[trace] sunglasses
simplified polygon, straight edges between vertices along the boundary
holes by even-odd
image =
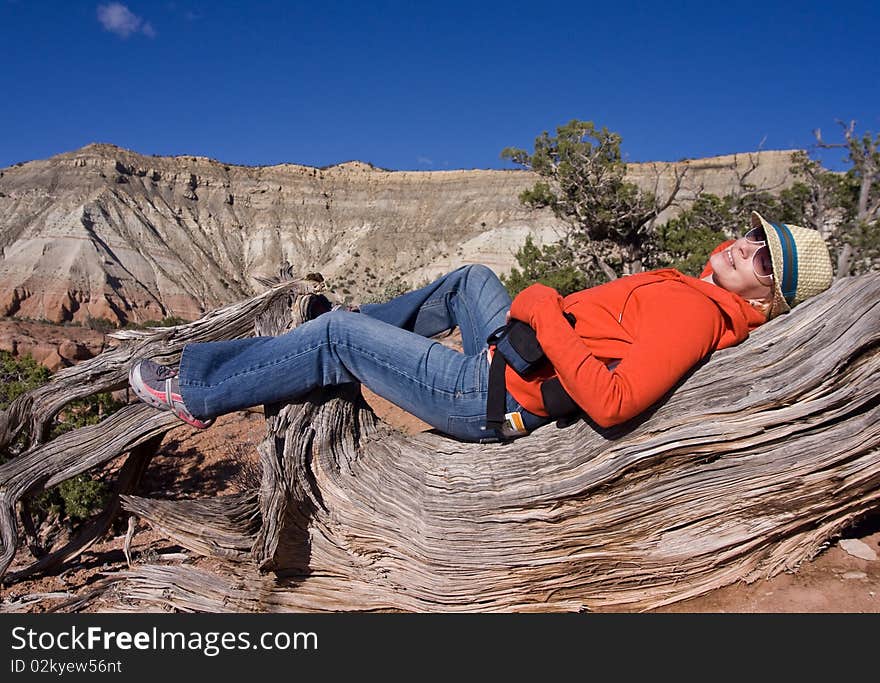
[[[755,274],[758,278],[773,278],[773,265],[769,248],[767,245],[766,235],[763,227],[757,227],[748,231],[744,236],[747,242],[761,246],[753,252],[751,262],[752,268]]]

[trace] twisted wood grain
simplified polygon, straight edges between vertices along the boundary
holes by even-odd
[[[504,444],[466,444],[432,432],[408,437],[377,421],[358,396],[335,389],[270,415],[270,438],[261,446],[264,478],[259,494],[262,524],[253,548],[254,562],[239,562],[213,578],[192,567],[140,567],[126,574],[115,594],[143,605],[198,611],[354,610],[479,611],[648,608],[691,597],[737,580],[753,580],[796,568],[859,517],[878,508],[880,482],[880,274],[839,281],[830,291],[759,329],[742,345],[716,353],[649,412],[627,425],[602,430],[585,419],[563,430],[549,424],[524,439]]]
[[[119,331],[111,335],[120,345],[84,362],[56,373],[48,383],[19,397],[4,411],[0,411],[0,447],[6,446],[23,431],[29,435],[30,448],[0,466],[0,578],[5,576],[20,542],[15,512],[17,504],[26,497],[104,464],[127,453],[131,453],[133,474],[124,469],[116,493],[104,509],[62,549],[7,578],[17,580],[38,571],[45,571],[75,557],[108,528],[119,509],[119,494],[133,490],[152,454],[144,455],[144,444],[153,443],[157,446],[166,432],[180,424],[172,414],[158,412],[141,403],[128,405],[96,425],[86,426],[61,435],[50,441],[45,440],[52,419],[63,407],[76,399],[127,386],[128,370],[133,359],[147,357],[168,364],[176,363],[184,346],[190,342],[248,337],[254,334],[257,318],[266,321],[302,321],[301,309],[313,295],[325,288],[319,276],[303,279],[291,278],[288,267],[281,267],[285,278],[267,281],[268,289],[255,297],[213,311],[197,321],[179,326]]]
[[[504,444],[466,444],[437,433],[403,435],[377,419],[353,385],[318,391],[299,404],[266,406],[267,435],[259,447],[263,477],[258,490],[209,501],[163,501],[126,497],[123,504],[189,550],[218,558],[220,569],[144,564],[107,578],[90,596],[66,605],[70,610],[97,603],[103,609],[208,611],[359,610],[466,611],[644,609],[691,597],[738,580],[752,580],[795,569],[859,517],[879,508],[880,484],[880,274],[839,280],[829,291],[755,331],[744,344],[715,353],[648,412],[625,425],[603,430],[585,418],[563,429],[549,424],[527,437]],[[303,320],[309,296],[302,293],[287,306],[270,307],[253,321],[258,334],[280,334]],[[98,425],[117,451],[123,449],[125,415]],[[92,461],[80,452],[64,467],[64,474]]]

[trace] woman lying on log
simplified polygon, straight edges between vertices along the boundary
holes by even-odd
[[[144,359],[134,362],[129,373],[130,386],[143,401],[173,412],[193,426],[206,429],[216,416],[256,405],[299,401],[316,388],[356,381],[443,432],[465,441],[490,442],[519,437],[550,421],[584,411],[597,425],[607,427],[622,423],[647,410],[710,352],[741,343],[753,329],[830,286],[833,272],[827,247],[816,230],[768,222],[754,212],[746,235],[717,246],[699,279],[668,269],[642,272],[563,297],[550,287],[534,283],[512,300],[494,272],[482,265],[463,266],[428,285],[381,304],[366,304],[358,310],[325,307],[323,312],[282,336],[186,344],[177,369]],[[428,338],[457,326],[461,329],[464,354]]]

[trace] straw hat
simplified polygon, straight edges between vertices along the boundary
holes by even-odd
[[[832,265],[828,249],[820,234],[815,230],[792,225],[769,223],[754,210],[751,214],[751,227],[764,227],[773,265],[774,279],[773,283],[774,299],[767,319],[790,311],[793,306],[829,288],[833,278]]]

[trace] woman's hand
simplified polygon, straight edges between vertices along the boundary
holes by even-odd
[[[534,283],[520,292],[513,300],[510,309],[511,318],[523,321],[536,329],[534,319],[536,312],[556,307],[561,314],[563,298],[555,289],[540,283]]]

